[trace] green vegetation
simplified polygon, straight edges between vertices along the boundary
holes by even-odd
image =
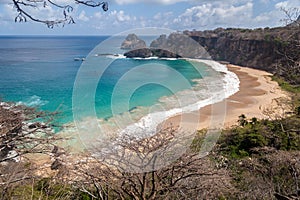
[[[283,150],[287,151],[294,150],[300,150],[300,137],[299,130],[300,118],[296,116],[293,116],[288,118],[276,120],[258,120],[254,118],[249,121],[245,119],[240,126],[235,127],[229,130],[224,130],[219,142],[219,144],[221,147],[221,153],[231,158],[239,159],[248,156],[250,156],[254,153],[259,153],[259,149],[264,147],[271,148],[277,150]]]
[[[231,182],[236,191],[230,194],[224,196],[224,199],[274,199],[275,195],[287,198],[291,196],[297,196],[298,186],[300,183],[300,164],[299,160],[300,154],[300,116],[294,115],[282,119],[272,120],[258,120],[257,118],[247,119],[246,115],[241,115],[238,119],[239,125],[223,131],[218,143],[213,151],[209,156],[216,164],[216,166],[226,169],[226,171],[232,177]],[[194,151],[199,151],[204,141],[206,130],[198,131],[198,132],[191,146]]]
[[[29,181],[23,184],[20,184],[12,188],[8,191],[7,192],[7,196],[1,196],[5,199],[31,199],[36,200],[40,199],[55,200],[61,199],[62,200],[66,199],[79,200],[92,200],[93,198],[92,196],[84,192],[80,191],[80,189],[72,186],[71,184],[65,184],[61,181],[59,181],[55,182],[53,178],[49,177],[50,178],[42,178],[38,180],[35,180]]]
[[[207,131],[207,129],[203,129],[198,131],[197,131],[196,135],[190,147],[193,152],[199,152],[204,141]]]
[[[295,86],[277,77],[273,77],[273,80],[277,81],[281,88],[285,90],[291,94],[291,104],[294,108],[294,112],[289,113],[286,118],[279,118],[274,120],[264,119],[260,120],[256,118],[249,119],[243,114],[237,117],[238,125],[229,129],[223,131],[216,147],[210,155],[211,160],[215,162],[217,167],[225,168],[227,172],[231,174],[232,179],[231,182],[236,190],[235,192],[224,196],[224,199],[299,199],[300,171],[300,86]],[[197,134],[191,146],[194,151],[199,151],[205,138],[206,130],[200,130]]]
[[[300,86],[296,86],[292,85],[286,81],[281,78],[280,78],[276,76],[272,76],[272,80],[277,82],[282,89],[286,91],[290,92],[294,94],[300,93]]]
[[[282,89],[290,93],[292,98],[292,102],[291,102],[293,105],[295,113],[298,116],[300,116],[300,86],[298,85],[296,86],[289,83],[281,78],[280,78],[276,76],[272,76],[272,80],[276,81]]]

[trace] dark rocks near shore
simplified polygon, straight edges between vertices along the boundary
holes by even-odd
[[[181,56],[167,50],[159,49],[144,48],[142,49],[138,49],[127,52],[123,55],[126,56],[128,58],[147,58],[151,57],[168,58],[181,58]]]
[[[142,49],[137,49],[126,52],[124,55],[125,56],[129,58],[140,57],[138,58],[143,58],[152,57],[153,55],[152,51],[150,50],[152,49],[146,48],[140,48]]]

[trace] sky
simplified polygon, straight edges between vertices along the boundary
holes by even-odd
[[[154,27],[164,28],[181,31],[186,30],[209,30],[221,27],[226,28],[230,27],[239,28],[253,28],[283,26],[284,22],[282,20],[285,16],[281,9],[300,8],[300,0],[202,0],[107,0],[110,9],[105,13],[100,7],[92,8],[77,4],[73,4],[73,0],[54,0],[61,5],[71,4],[74,8],[72,15],[77,24],[67,25],[64,27],[56,27],[49,29],[46,25],[29,21],[25,23],[15,23],[14,20],[18,13],[12,4],[12,0],[0,0],[0,35],[112,35],[135,28]],[[49,6],[39,6],[36,8],[26,7],[25,9],[34,16],[43,19],[54,19],[63,15],[62,11]]]

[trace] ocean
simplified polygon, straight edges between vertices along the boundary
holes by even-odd
[[[119,48],[123,38],[118,38],[107,44],[108,36],[69,36],[30,36],[26,37],[14,36],[0,36],[0,96],[4,100],[35,107],[45,111],[56,111],[60,113],[54,121],[61,125],[72,124],[77,121],[87,121],[92,117],[96,117],[99,122],[114,126],[120,131],[136,129],[132,126],[139,124],[139,128],[143,124],[152,134],[157,125],[167,118],[183,112],[189,112],[209,104],[220,101],[238,91],[238,79],[223,66],[212,61],[203,61],[179,59],[159,59],[155,58],[145,59],[127,59],[122,56],[123,51]],[[153,127],[147,125],[150,120]]]

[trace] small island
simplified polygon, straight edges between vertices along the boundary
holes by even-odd
[[[121,49],[128,50],[130,50],[142,48],[146,48],[146,42],[138,37],[137,35],[133,34],[129,34],[123,42],[121,46]]]

